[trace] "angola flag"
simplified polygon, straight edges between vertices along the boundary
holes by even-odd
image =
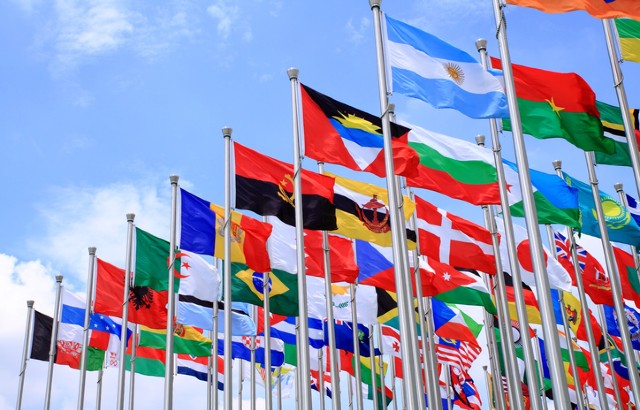
[[[295,209],[296,199],[294,195],[294,170],[293,165],[271,158],[234,142],[236,208],[250,210],[262,216],[274,215],[289,225],[295,225]],[[333,178],[302,169],[302,192],[303,225],[305,229],[334,231],[337,227],[333,194],[334,182]]]
[[[357,171],[369,172],[380,177],[385,177],[386,173],[385,167],[381,118],[342,103],[301,84],[301,97],[304,127],[305,147],[305,154],[311,158],[328,163],[338,164]],[[392,149],[394,158],[395,174],[405,176],[417,176],[419,160],[419,156],[408,144],[408,128],[391,122]]]

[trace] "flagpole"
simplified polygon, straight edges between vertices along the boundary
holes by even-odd
[[[20,410],[22,405],[22,399],[25,377],[31,337],[32,333],[32,323],[34,300],[27,300],[27,307],[28,308],[27,315],[27,322],[25,330],[25,336],[23,348],[23,354],[22,358],[17,399],[16,410]]]
[[[320,399],[320,408],[325,410],[325,402],[324,381],[324,377],[323,354],[323,349],[320,347],[318,357],[318,369],[319,367],[318,373],[319,377],[318,378],[318,387]]]
[[[364,410],[361,372],[360,363],[359,339],[358,335],[357,320],[357,315],[356,294],[357,290],[355,284],[350,284],[351,303],[352,323],[352,333],[354,349],[354,356],[353,356],[355,364],[353,367],[354,371],[354,376],[356,380],[355,386],[356,396],[357,410]],[[330,325],[335,327],[335,322]]]
[[[297,348],[300,350],[300,360],[298,364],[300,371],[300,378],[302,387],[300,404],[303,409],[311,409],[310,378],[310,363],[309,350],[302,347],[309,343],[307,291],[304,246],[304,234],[302,200],[302,158],[300,144],[299,112],[298,95],[299,83],[298,78],[299,70],[293,67],[288,69],[287,73],[291,83],[293,130],[294,162],[294,182],[295,212],[296,242],[298,287],[300,330]]]
[[[382,350],[382,334],[380,325],[376,326],[378,338],[378,344],[380,347],[380,356],[379,360],[378,360],[382,386],[381,385],[382,396],[381,394],[382,402],[382,409],[387,409],[386,394],[386,390],[383,355],[384,353]],[[373,340],[373,326],[370,330],[370,332],[372,339],[371,345],[372,351],[372,356],[375,351]]]
[[[104,365],[102,366],[98,372],[97,380],[96,385],[97,389],[96,390],[96,405],[95,409],[98,410],[102,409],[101,408],[102,394],[102,384],[104,369]],[[124,365],[124,361],[120,361],[120,365]]]
[[[374,410],[380,410],[379,404],[377,398],[377,389],[376,370],[374,350],[373,343],[373,326],[369,325],[368,329],[369,333],[368,339],[369,337],[370,355],[370,363],[371,375],[372,379],[371,388],[373,391],[372,397],[373,399]],[[354,327],[356,327],[358,323],[354,323]],[[358,362],[357,366],[361,365]]]
[[[84,407],[84,400],[86,381],[87,354],[89,341],[90,320],[92,309],[93,282],[95,267],[96,247],[88,247],[89,257],[89,267],[87,280],[86,297],[86,303],[83,326],[83,338],[79,368],[79,374],[80,372],[78,395],[77,409],[82,410]]]
[[[448,364],[444,364],[443,367],[445,369],[446,373],[447,395],[448,407],[447,405],[448,410],[452,410],[453,408],[453,391],[451,374],[450,365]]]
[[[211,410],[215,410],[218,405],[218,375],[219,371],[218,366],[218,341],[219,343],[218,334],[218,326],[219,328],[218,320],[219,310],[217,296],[213,303],[212,344],[213,357],[212,364],[212,382],[210,387],[211,401],[210,406],[206,409]]]
[[[277,396],[277,406],[278,410],[282,410],[282,377],[281,379],[282,373],[282,366],[280,366],[278,371],[278,375]]]
[[[53,372],[57,343],[57,338],[59,323],[60,310],[61,298],[61,294],[63,275],[56,275],[56,291],[54,313],[52,330],[52,334],[49,352],[49,360],[47,378],[45,393],[45,402],[44,409],[49,410],[51,402],[51,393],[53,376]]]
[[[544,393],[544,372],[543,365],[542,356],[540,348],[539,340],[537,328],[534,332],[535,334],[534,338],[535,342],[535,347],[534,351],[536,355],[536,360],[541,364],[539,373],[537,372],[539,378],[541,389],[543,393],[541,397],[542,405],[544,410],[547,410],[548,407],[546,397]]]
[[[525,217],[527,228],[541,314],[543,332],[545,339],[545,345],[548,351],[547,355],[554,392],[555,400],[559,408],[570,408],[570,400],[566,387],[567,383],[561,356],[558,336],[553,309],[553,304],[550,298],[550,288],[549,281],[546,271],[546,265],[538,223],[537,211],[534,200],[527,155],[522,130],[522,126],[516,97],[516,93],[506,33],[506,23],[500,0],[493,0],[494,12],[502,62],[514,144],[520,184],[522,192]]]
[[[238,376],[239,380],[238,397],[238,410],[242,410],[243,406],[243,376],[242,359],[237,359],[236,362],[238,365]]]
[[[491,373],[502,380],[502,376],[499,365],[497,344],[495,338],[495,331],[493,325],[493,318],[485,310],[484,315],[485,329],[487,348],[489,359],[489,364],[491,368]],[[496,383],[493,383],[494,396],[496,408],[500,410],[506,410],[504,393],[504,389],[498,390]],[[502,386],[501,382],[499,386]]]
[[[570,241],[571,257],[574,267],[574,274],[578,290],[579,300],[582,306],[589,311],[584,284],[582,276],[582,272],[578,263],[578,257],[573,228],[566,226],[566,231],[567,237]],[[591,354],[591,364],[596,382],[599,402],[602,409],[606,409],[608,406],[606,398],[606,391],[600,367],[600,361],[596,354]],[[584,321],[588,344],[591,352],[597,352],[598,348],[595,340],[593,327],[590,318],[590,314],[586,321]],[[557,174],[560,178],[564,178],[562,171],[562,160],[555,160],[552,163]]]
[[[132,268],[132,260],[134,233],[134,223],[135,213],[126,214],[128,227],[127,232],[127,242],[125,266],[124,290],[122,310],[122,316],[121,341],[119,354],[121,362],[119,367],[117,397],[117,410],[124,410],[125,380],[125,367],[127,340],[128,311],[129,305]]]
[[[225,408],[230,409],[232,405],[232,396],[233,392],[232,383],[232,327],[231,323],[232,307],[231,272],[231,138],[232,128],[223,126],[222,130],[225,146],[225,176],[224,199],[225,216],[224,219],[224,256],[223,260],[224,290],[224,354],[225,358],[224,365],[224,404]]]
[[[612,26],[615,22],[611,19],[603,19],[602,22],[604,30],[609,59],[612,71],[614,86],[619,104],[630,155],[636,188],[640,197],[640,160],[638,152],[638,146],[631,117],[626,93],[623,82],[624,79],[622,74],[616,49],[614,43],[614,38]]]
[[[265,406],[268,410],[272,408],[272,387],[271,358],[271,339],[270,332],[271,328],[270,319],[270,294],[271,286],[269,285],[270,281],[270,272],[266,270],[263,274],[263,283],[268,285],[263,287],[263,321],[264,325],[263,336],[265,353],[264,358],[265,380]],[[262,221],[266,223],[268,222],[267,216],[263,216]],[[270,241],[267,238],[267,248]]]
[[[335,335],[335,326],[328,326],[328,338],[330,353],[330,372],[332,384],[332,410],[341,410],[340,393],[340,382],[339,369],[337,365],[337,353]],[[328,232],[322,230],[323,244],[324,278],[325,280],[325,293],[327,317],[328,323],[334,323],[333,302],[333,296],[331,284],[330,246]],[[318,172],[324,175],[324,163],[318,160]]]
[[[488,369],[489,368],[485,365],[482,366],[483,370],[485,379],[487,399],[488,402],[490,407],[489,408],[490,410],[494,409],[494,407],[492,403],[492,396],[491,392],[492,384],[489,377]]]
[[[393,409],[396,410],[398,409],[397,405],[396,386],[396,374],[395,361],[395,357],[391,355],[390,358],[391,375],[392,379],[391,388],[394,399],[393,402]]]
[[[623,403],[622,400],[620,387],[617,381],[616,373],[614,368],[612,354],[611,356],[610,341],[608,331],[607,324],[602,305],[598,305],[598,312],[600,320],[602,324],[602,331],[605,342],[605,348],[610,371],[611,371],[611,376],[614,393],[617,403],[621,405]]]
[[[398,199],[400,194],[395,173],[390,127],[389,108],[387,93],[386,68],[384,59],[380,4],[382,0],[369,0],[369,4],[373,14],[376,47],[379,95],[383,138],[386,178],[389,201],[395,283],[397,287],[398,314],[400,323],[401,343],[401,349],[403,357],[403,371],[407,388],[407,403],[410,410],[424,407],[422,392],[423,392],[416,354],[418,345],[414,317],[413,299],[411,290],[410,275],[406,239],[406,231],[404,221],[403,203]]]
[[[592,152],[585,152],[585,157],[587,165],[598,222],[607,270],[610,274],[610,280],[615,308],[618,318],[626,318],[622,293],[619,273],[614,259],[608,232],[603,208],[598,187],[598,182],[595,170],[594,161]],[[635,398],[636,402],[640,401],[640,376],[637,371],[630,371],[635,365],[635,360],[633,360],[633,349],[628,326],[621,325],[619,327],[626,359],[628,366],[632,391]]]
[[[212,366],[214,358],[212,350],[207,361],[207,401],[206,410],[210,410],[212,406],[212,391],[213,379]],[[212,331],[209,331],[209,335],[212,341],[212,346],[213,344],[214,337]]]
[[[250,343],[251,343],[250,358],[250,364],[251,368],[250,377],[250,409],[255,410],[256,402],[256,379],[255,375],[256,371],[256,336],[251,336]],[[253,306],[252,311],[254,320],[257,320],[257,306]],[[265,350],[265,356],[269,355]],[[268,371],[270,372],[270,368]]]
[[[139,325],[135,323],[134,328],[131,337],[131,348],[130,363],[129,386],[129,410],[133,410],[135,401],[135,372],[137,353],[137,348],[138,342],[137,337],[138,335]]]

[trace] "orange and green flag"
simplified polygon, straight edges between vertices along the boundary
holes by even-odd
[[[522,125],[523,132],[539,139],[560,138],[564,139],[575,146],[585,151],[596,151],[608,153],[615,153],[615,146],[613,141],[604,137],[603,128],[600,118],[600,114],[596,106],[595,94],[585,80],[576,73],[561,73],[512,64],[515,88]],[[502,65],[499,59],[492,58],[492,64],[494,68],[501,69]],[[504,119],[503,124],[506,130],[511,131],[511,123],[510,119]]]
[[[626,17],[640,19],[640,3],[636,0],[507,0],[507,3],[520,6],[534,8],[549,13],[561,13],[579,10],[583,10],[595,17],[603,19],[607,18]]]

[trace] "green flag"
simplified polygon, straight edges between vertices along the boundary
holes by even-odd
[[[146,232],[139,228],[136,229],[135,274],[134,285],[141,287],[148,287],[156,291],[168,291],[168,286],[170,244],[165,240],[161,239]],[[174,289],[177,294],[179,288],[179,277],[174,275]],[[180,263],[176,261],[175,269],[178,273]]]
[[[632,166],[628,144],[624,128],[624,125],[620,108],[612,105],[597,101],[596,105],[601,115],[601,121],[603,126],[605,138],[612,140],[615,146],[615,152],[610,154],[599,152],[595,152],[596,163],[601,164],[624,166]],[[640,111],[637,109],[629,109],[635,137],[637,142],[640,135],[639,118]]]
[[[619,37],[623,60],[634,62],[640,62],[640,22],[630,19],[614,19]]]

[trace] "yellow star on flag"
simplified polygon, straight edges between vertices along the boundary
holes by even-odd
[[[566,108],[560,107],[556,105],[553,97],[551,97],[550,101],[549,99],[545,100],[545,101],[549,103],[553,111],[559,116],[560,116],[560,111],[562,111]]]

